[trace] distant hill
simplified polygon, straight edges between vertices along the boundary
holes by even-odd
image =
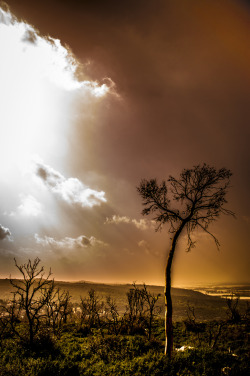
[[[228,316],[226,314],[227,307],[225,299],[219,297],[209,296],[197,291],[189,289],[177,288],[172,288],[172,293],[174,312],[174,321],[182,320],[187,317],[187,313],[186,313],[188,305],[195,308],[196,319],[203,321],[203,320],[224,319]],[[71,299],[73,303],[80,302],[80,296],[84,298],[87,296],[90,289],[94,289],[99,297],[104,301],[109,296],[116,300],[119,312],[123,313],[126,309],[126,294],[132,286],[131,284],[106,284],[87,282],[71,282],[55,281],[57,287],[70,293]],[[0,279],[0,299],[6,300],[10,298],[13,288],[8,279]],[[159,300],[159,304],[162,308],[162,317],[164,314],[164,288],[161,286],[148,286],[149,292],[156,294],[162,294]],[[240,302],[243,310],[245,306],[245,302]]]

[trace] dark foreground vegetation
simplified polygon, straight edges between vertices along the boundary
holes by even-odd
[[[165,340],[164,321],[160,316],[159,294],[151,293],[146,285],[138,286],[133,284],[126,294],[126,310],[120,314],[115,300],[108,295],[104,300],[93,289],[89,290],[88,295],[80,298],[78,303],[72,302],[69,292],[60,290],[49,277],[50,272],[46,278],[37,258],[34,263],[30,262],[21,266],[16,265],[24,278],[11,281],[13,293],[10,300],[1,300],[0,319],[0,375],[37,376],[118,375],[173,375],[214,375],[248,375],[248,350],[249,312],[246,305],[244,310],[239,310],[239,300],[233,296],[225,300],[227,318],[223,320],[213,320],[202,322],[197,319],[195,308],[188,304],[186,308],[186,320],[174,323],[174,352],[171,360],[164,355],[164,344]]]
[[[246,323],[242,322],[238,324],[211,322],[202,325],[200,331],[195,333],[187,329],[184,323],[178,323],[174,324],[175,347],[183,350],[176,351],[171,361],[164,354],[164,323],[162,319],[154,323],[153,331],[154,335],[150,342],[144,334],[109,334],[105,329],[103,337],[99,329],[93,327],[91,332],[77,325],[65,325],[60,334],[56,336],[44,330],[37,336],[34,346],[30,347],[28,341],[18,339],[7,336],[1,340],[0,353],[0,375],[50,376],[48,375],[63,376],[86,375],[90,376],[97,375],[149,375],[153,376],[168,375],[238,375],[245,376],[249,375],[247,349]],[[223,325],[219,338],[215,341],[222,323]]]

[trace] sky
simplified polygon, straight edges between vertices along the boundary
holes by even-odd
[[[142,201],[136,189],[142,179],[168,180],[169,175],[178,176],[182,169],[205,163],[217,168],[226,167],[233,172],[228,198],[227,208],[235,212],[237,218],[221,217],[209,228],[222,244],[218,251],[211,237],[201,232],[195,233],[196,247],[190,252],[185,251],[187,238],[184,234],[178,243],[173,268],[173,283],[174,287],[224,283],[249,283],[250,211],[249,197],[250,181],[249,125],[250,113],[250,8],[247,1],[220,0],[202,1],[139,0],[135,1],[95,0],[8,0],[0,5],[0,162],[0,277],[18,276],[14,263],[14,257],[20,265],[39,256],[46,270],[52,269],[53,277],[58,280],[77,281],[82,280],[109,283],[131,283],[164,284],[164,269],[170,244],[170,236],[167,225],[159,232],[155,232],[154,218],[141,216]]]

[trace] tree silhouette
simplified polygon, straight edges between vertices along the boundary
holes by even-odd
[[[38,334],[44,314],[44,310],[47,304],[51,294],[54,289],[54,280],[49,279],[52,274],[50,270],[48,274],[45,278],[44,267],[39,265],[40,261],[38,257],[32,262],[30,259],[27,264],[18,265],[16,259],[14,259],[17,268],[22,275],[22,279],[17,279],[15,280],[10,278],[10,283],[15,289],[11,303],[8,309],[13,331],[21,338],[19,331],[15,329],[15,323],[18,322],[23,313],[29,329],[29,342],[30,346],[33,346],[35,337]]]
[[[137,189],[143,201],[144,208],[142,212],[143,215],[154,214],[154,219],[156,222],[156,231],[161,229],[162,225],[166,223],[170,224],[170,233],[172,233],[172,240],[165,271],[165,329],[166,339],[165,354],[171,357],[173,349],[173,334],[172,313],[173,315],[171,292],[171,268],[178,239],[185,230],[188,238],[188,251],[196,244],[191,237],[194,230],[199,229],[209,234],[214,240],[218,248],[219,246],[219,241],[208,229],[210,223],[217,219],[221,214],[234,215],[234,213],[224,207],[227,202],[225,197],[230,183],[231,171],[225,168],[217,169],[204,164],[195,166],[191,169],[184,169],[180,174],[178,179],[169,175],[168,184],[164,181],[159,185],[156,179],[147,180],[143,179]],[[175,207],[171,206],[176,203]]]

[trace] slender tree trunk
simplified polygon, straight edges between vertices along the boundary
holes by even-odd
[[[29,328],[29,338],[30,336],[29,343],[32,348],[34,341],[34,336],[32,323],[29,323],[30,327]]]
[[[174,251],[172,247],[170,251],[165,272],[165,342],[165,355],[169,355],[167,356],[171,358],[173,349],[173,332],[172,315],[173,311],[172,307],[171,288],[171,268]]]
[[[26,316],[28,321],[29,329],[29,342],[30,346],[33,346],[34,339],[33,322],[32,318],[30,314],[30,310],[29,312],[30,306],[28,300],[28,298],[26,300],[26,308],[25,306]],[[28,297],[28,293],[27,296]]]
[[[150,310],[149,328],[148,335],[148,339],[150,342],[151,338],[152,326],[153,318],[153,314]]]
[[[173,238],[172,243],[170,250],[165,271],[165,339],[166,337],[165,346],[165,354],[170,358],[172,357],[173,347],[173,319],[172,321],[173,312],[171,292],[171,270],[173,258],[178,238],[182,231],[187,221],[182,221]]]

